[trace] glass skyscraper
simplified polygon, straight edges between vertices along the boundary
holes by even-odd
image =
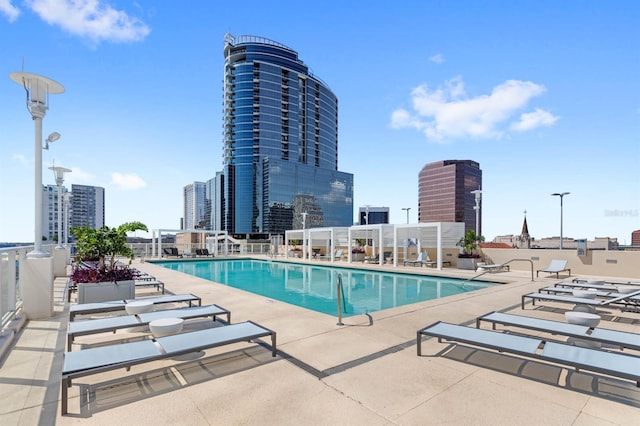
[[[183,191],[184,197],[184,212],[183,229],[187,230],[198,229],[210,229],[210,222],[207,221],[206,209],[206,184],[202,182],[195,182],[185,186]]]
[[[254,233],[282,233],[301,224],[302,213],[307,213],[305,227],[332,226],[350,226],[353,220],[353,174],[338,171],[338,100],[326,84],[311,73],[295,51],[284,45],[262,37],[250,36],[234,37],[227,33],[225,39],[223,139],[223,193],[215,208],[220,209],[223,229],[235,234]]]

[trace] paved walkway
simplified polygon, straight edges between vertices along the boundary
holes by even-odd
[[[29,322],[0,366],[0,425],[92,424],[188,425],[358,425],[491,424],[548,425],[637,424],[640,420],[640,390],[632,382],[586,373],[579,373],[551,365],[460,345],[439,344],[435,339],[424,340],[422,357],[416,356],[416,330],[438,320],[471,325],[476,317],[496,309],[561,321],[564,305],[527,307],[524,312],[520,309],[520,295],[557,281],[552,278],[540,278],[531,283],[530,274],[516,271],[491,275],[510,283],[478,291],[344,319],[345,326],[336,326],[336,318],[181,274],[147,262],[134,265],[164,281],[168,292],[192,293],[202,296],[203,304],[216,303],[232,311],[232,322],[251,320],[277,331],[278,357],[272,358],[267,344],[241,343],[185,356],[78,379],[70,389],[69,416],[60,416],[60,376],[68,314],[63,295],[64,280],[55,280],[56,315],[49,320]],[[603,326],[638,332],[639,315],[605,311]],[[78,338],[73,350],[115,339],[140,339],[143,333],[120,333]],[[194,321],[189,327],[210,326],[210,321]],[[416,268],[413,272],[433,273],[438,271]]]

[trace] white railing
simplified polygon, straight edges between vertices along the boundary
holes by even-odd
[[[0,247],[0,308],[1,330],[15,318],[18,311],[22,305],[22,298],[21,271],[28,252],[33,250],[34,246]],[[55,245],[47,245],[42,248],[51,254]]]

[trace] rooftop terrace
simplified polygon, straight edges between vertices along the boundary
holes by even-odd
[[[60,383],[69,305],[64,298],[65,279],[57,278],[54,285],[55,315],[50,319],[29,321],[0,365],[0,423],[5,425],[62,424],[328,424],[379,425],[446,424],[636,424],[640,414],[640,389],[632,382],[479,349],[466,345],[449,345],[430,338],[422,343],[423,357],[416,356],[416,330],[439,320],[473,326],[477,316],[496,310],[562,321],[565,306],[544,303],[521,311],[520,295],[557,282],[555,278],[541,277],[532,282],[529,272],[518,270],[491,275],[507,284],[464,294],[344,319],[345,326],[336,326],[336,318],[179,273],[148,263],[135,263],[136,267],[165,282],[167,292],[198,294],[204,304],[216,303],[232,311],[232,322],[252,320],[277,332],[279,354],[273,359],[268,345],[241,343],[171,359],[76,379],[70,389],[69,415],[60,416]],[[639,314],[602,309],[603,327],[638,332]],[[112,339],[140,339],[143,333],[120,333],[79,337],[76,342],[84,347],[101,344]],[[471,277],[474,272],[451,269],[440,272],[425,268],[411,268],[413,272]],[[399,271],[392,266],[366,265],[362,267]],[[190,327],[205,327],[211,320],[193,322]],[[149,288],[137,296],[151,295],[154,289]]]

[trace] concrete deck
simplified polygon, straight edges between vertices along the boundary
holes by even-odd
[[[329,424],[336,425],[498,424],[545,425],[639,424],[640,418],[640,390],[633,382],[570,369],[462,345],[439,344],[436,339],[423,340],[423,357],[416,356],[416,331],[438,320],[474,326],[475,318],[490,311],[497,310],[561,321],[570,305],[542,303],[520,309],[520,295],[557,282],[555,278],[541,277],[532,282],[528,272],[514,271],[487,275],[510,283],[469,293],[344,319],[345,326],[336,326],[336,318],[178,273],[150,263],[135,263],[136,267],[165,282],[168,293],[190,292],[201,296],[204,304],[215,303],[232,311],[232,322],[252,320],[277,332],[278,357],[272,358],[268,344],[240,343],[199,353],[77,379],[70,388],[69,415],[60,416],[60,374],[65,346],[68,309],[63,293],[65,279],[55,280],[55,317],[46,320],[29,321],[5,358],[0,361],[0,421],[1,425],[100,424],[279,425]],[[612,310],[601,310],[603,327],[639,332],[640,315]],[[77,338],[73,351],[114,340],[145,338],[146,333],[122,332]],[[184,329],[211,326],[210,320],[192,320]],[[469,277],[475,273],[449,269],[442,272]],[[411,272],[438,274],[431,268],[411,268]],[[138,293],[139,297],[154,294],[151,287]],[[403,268],[383,267],[395,271]]]

